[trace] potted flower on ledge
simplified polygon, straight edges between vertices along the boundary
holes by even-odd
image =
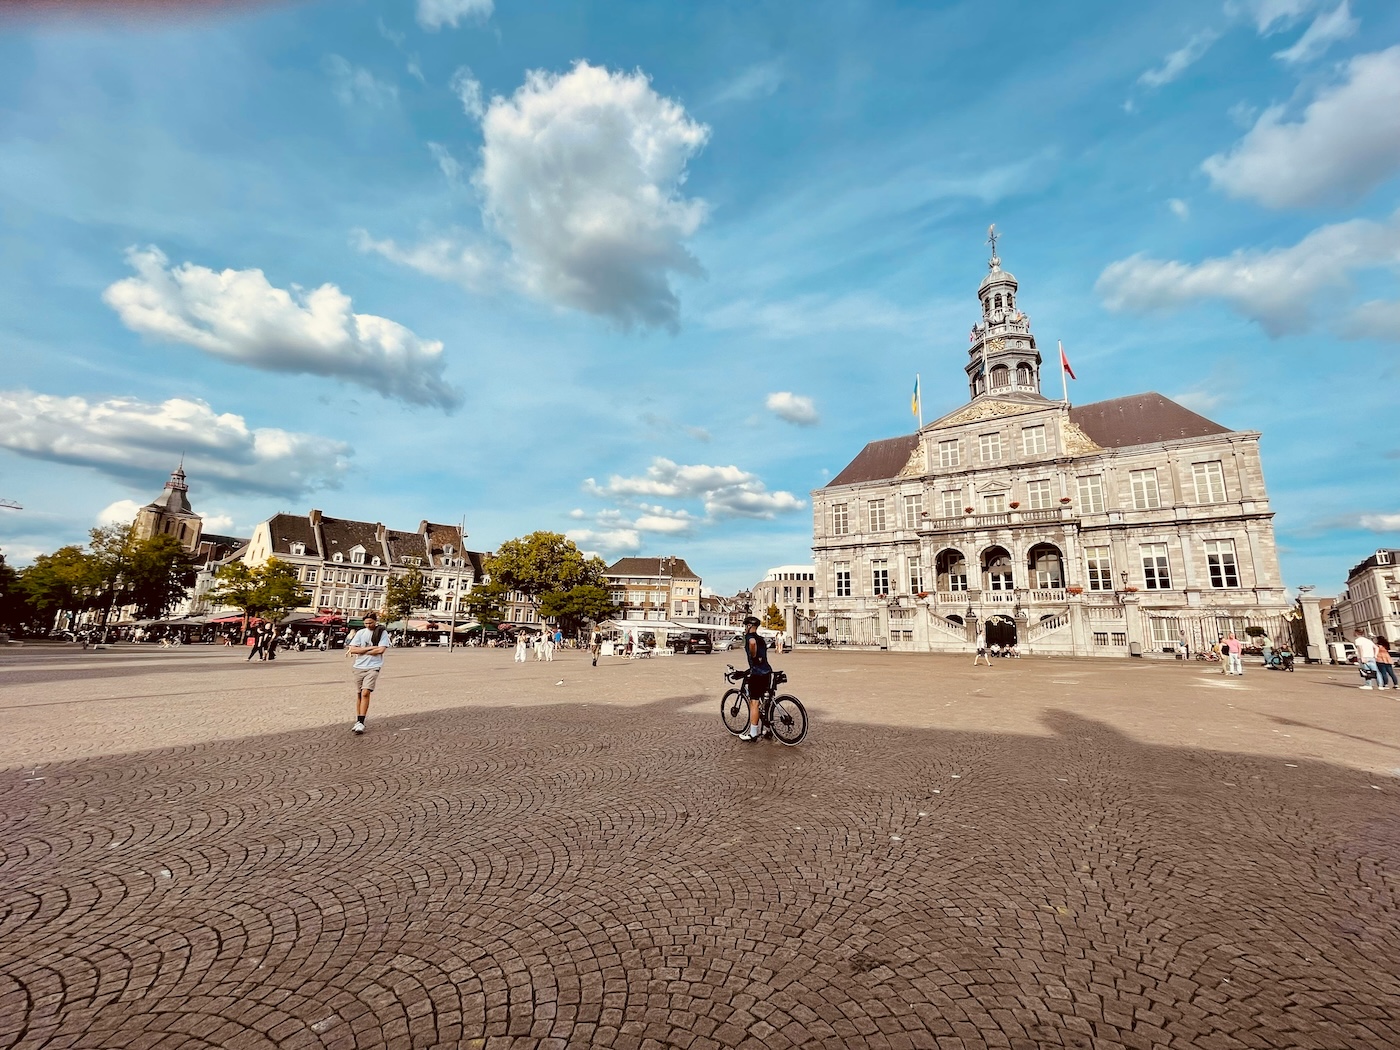
[[[1017,501],[1013,501],[1008,504],[1010,509],[1014,510],[1020,507],[1020,503]]]
[[[1067,594],[1076,596],[1083,593],[1084,589],[1082,586],[1076,585],[1070,585],[1065,588]]]
[[[1066,497],[1061,497],[1059,502],[1062,504],[1067,504],[1071,503],[1071,497],[1065,496]]]
[[[1127,585],[1122,588],[1123,591],[1127,593],[1132,593],[1137,592],[1139,588],[1131,585]]]
[[[974,508],[970,506],[964,508],[966,514],[973,514]]]

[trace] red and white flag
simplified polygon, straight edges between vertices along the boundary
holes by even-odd
[[[1058,343],[1059,347],[1060,361],[1062,369],[1071,379],[1078,379],[1071,367],[1063,348],[1062,343]]]

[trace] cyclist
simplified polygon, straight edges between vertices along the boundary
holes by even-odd
[[[748,663],[747,686],[750,726],[739,736],[739,740],[752,741],[760,738],[760,700],[769,690],[773,671],[767,660],[767,643],[757,631],[760,621],[756,616],[750,615],[742,621],[745,629],[744,647]]]

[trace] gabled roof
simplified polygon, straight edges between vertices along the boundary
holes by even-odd
[[[423,559],[428,557],[423,535],[418,532],[409,532],[393,529],[386,529],[386,540],[391,563],[395,565],[403,565],[403,558],[408,557]]]
[[[321,558],[321,553],[318,549],[315,532],[306,516],[279,513],[268,519],[267,523],[273,555],[286,555],[291,553],[291,543],[300,542],[305,545],[305,554]]]
[[[903,470],[918,445],[919,439],[917,433],[870,442],[862,450],[826,487],[832,487],[893,478]]]
[[[347,556],[356,545],[363,547],[367,553],[367,559],[377,556],[381,558],[385,555],[376,535],[377,524],[347,519],[341,519],[322,516],[321,531],[327,548],[322,554],[323,558],[331,559],[337,551]]]
[[[1230,429],[1214,422],[1155,392],[1149,392],[1073,407],[1070,411],[1071,421],[1094,442],[1104,448],[1119,448],[1164,441],[1229,433]]]
[[[630,557],[621,559],[605,570],[606,576],[617,576],[660,577],[664,576],[699,579],[698,575],[690,569],[684,559],[675,557],[653,558]]]

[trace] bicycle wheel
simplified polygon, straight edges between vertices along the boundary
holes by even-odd
[[[775,739],[788,746],[796,745],[804,739],[808,729],[808,721],[805,708],[795,696],[784,694],[776,697],[772,702],[770,709],[770,725]]]
[[[732,734],[737,736],[745,730],[750,723],[749,704],[739,689],[730,689],[724,694],[721,704],[721,715],[725,728]]]

